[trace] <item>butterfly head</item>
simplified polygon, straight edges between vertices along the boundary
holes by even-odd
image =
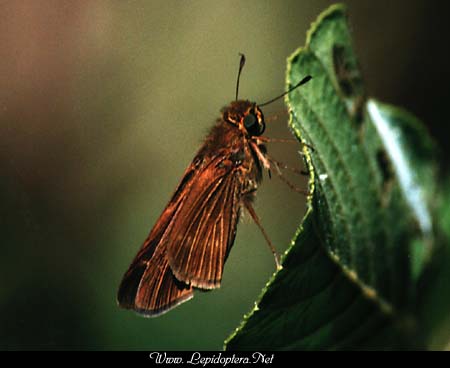
[[[262,112],[256,103],[245,100],[238,100],[232,102],[229,106],[223,109],[222,114],[225,121],[234,125],[250,136],[258,136],[262,135],[265,129],[265,124],[264,117]]]

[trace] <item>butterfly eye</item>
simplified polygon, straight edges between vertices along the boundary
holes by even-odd
[[[243,122],[244,126],[246,129],[249,135],[253,136],[257,136],[261,135],[264,131],[265,129],[265,125],[263,119],[260,123],[254,113],[250,112],[249,114],[244,117]]]
[[[255,115],[251,113],[244,117],[244,121],[243,122],[246,129],[249,130],[253,128],[257,123],[257,119]]]

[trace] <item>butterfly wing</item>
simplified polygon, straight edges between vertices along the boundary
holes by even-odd
[[[210,289],[219,287],[221,282],[224,264],[235,238],[237,223],[239,218],[240,206],[241,181],[239,177],[240,172],[234,161],[226,158],[220,158],[211,162],[210,169],[198,175],[198,179],[191,189],[189,195],[176,215],[176,219],[168,231],[167,238],[171,240],[167,245],[167,255],[171,269],[176,278],[197,288]]]
[[[153,228],[125,275],[119,288],[118,301],[121,307],[134,310],[148,316],[157,316],[193,297],[192,286],[200,288],[209,289],[219,286],[223,269],[223,265],[234,240],[239,210],[239,183],[234,162],[221,155],[217,155],[207,160],[200,168],[193,164],[189,167],[171,200]]]
[[[176,280],[168,266],[165,243],[161,241],[176,212],[182,204],[184,198],[183,194],[189,187],[196,169],[191,165],[185,173],[172,198],[153,228],[125,274],[120,285],[117,298],[120,306],[127,309],[131,309],[148,316],[156,316],[169,310],[179,304],[193,297],[192,287]]]
[[[149,316],[157,316],[192,298],[194,293],[191,286],[178,281],[173,275],[169,266],[164,247],[158,247],[142,275],[135,298],[133,308],[139,313]]]

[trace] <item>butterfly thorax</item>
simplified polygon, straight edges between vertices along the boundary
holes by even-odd
[[[232,101],[233,102],[222,110],[222,117],[216,121],[216,123],[205,140],[204,144],[195,157],[193,162],[200,170],[211,162],[217,160],[218,156],[223,158],[218,165],[220,165],[231,174],[235,175],[239,178],[242,191],[252,197],[262,179],[262,167],[266,166],[265,155],[267,150],[264,144],[258,138],[264,131],[265,125],[263,113],[255,103],[245,100]]]

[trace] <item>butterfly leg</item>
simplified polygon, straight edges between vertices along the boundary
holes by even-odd
[[[272,165],[275,165],[281,168],[289,170],[294,173],[298,175],[307,176],[309,176],[309,172],[308,171],[300,170],[296,168],[289,166],[285,164],[284,163],[274,159],[271,157],[269,157],[269,160]]]
[[[257,143],[253,141],[250,141],[254,151],[258,157],[264,168],[269,172],[269,176],[271,176],[271,171],[270,169],[274,167],[276,173],[280,178],[283,181],[293,190],[306,196],[310,194],[309,192],[304,190],[297,187],[293,184],[286,178],[285,178],[278,165],[277,161],[271,158],[266,153],[262,153]],[[295,169],[290,170],[295,170],[299,173],[303,173]],[[259,140],[262,137],[258,137]],[[287,166],[284,163],[283,166]]]
[[[251,200],[245,200],[244,198],[244,204],[247,210],[259,228],[268,244],[270,249],[274,256],[277,269],[279,271],[282,267],[280,263],[279,257],[274,246],[271,241],[262,225],[261,224],[259,218],[256,213],[250,201]]]
[[[277,138],[272,138],[264,136],[259,136],[257,140],[266,143],[276,142],[279,143],[299,143],[303,146],[305,146],[309,148],[310,150],[315,151],[313,146],[312,146],[309,144],[304,142],[300,142],[296,139],[290,138],[291,139]]]
[[[267,158],[271,164],[271,166],[275,168],[275,172],[282,181],[286,184],[294,191],[298,193],[302,194],[306,196],[310,195],[310,192],[306,190],[299,188],[287,179],[283,174],[280,169],[280,164],[285,166],[281,166],[284,168],[287,168],[294,172],[298,174],[305,175],[309,175],[308,173],[298,170],[294,168],[291,168],[271,158]]]

